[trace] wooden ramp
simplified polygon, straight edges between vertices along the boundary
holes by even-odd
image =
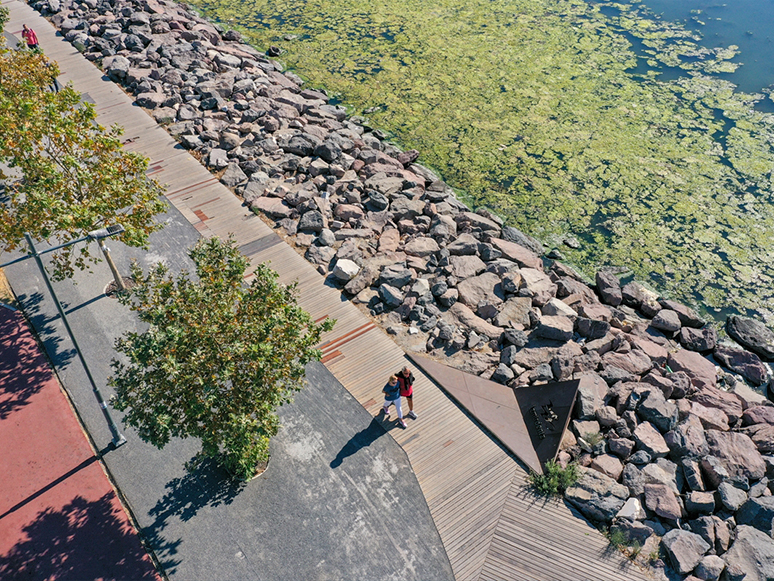
[[[604,537],[562,502],[534,499],[526,489],[525,472],[518,462],[461,410],[424,375],[416,371],[416,410],[420,419],[409,422],[408,429],[393,428],[389,432],[407,453],[447,552],[457,580],[594,580],[649,579],[615,550],[610,550]],[[401,349],[362,312],[326,283],[321,275],[236,198],[113,83],[65,41],[42,17],[18,0],[2,0],[11,13],[7,31],[19,37],[23,22],[35,29],[45,52],[59,63],[65,83],[70,81],[96,105],[101,125],[121,124],[125,129],[126,149],[144,153],[150,160],[150,174],[167,186],[167,197],[204,236],[233,236],[254,265],[268,260],[284,282],[299,281],[300,303],[317,321],[327,316],[339,321],[322,346],[326,366],[365,408],[376,416],[381,406],[381,389],[390,374],[410,363]]]

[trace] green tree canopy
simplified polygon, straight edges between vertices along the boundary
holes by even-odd
[[[200,456],[217,458],[228,470],[245,480],[254,474],[257,465],[268,458],[268,439],[277,433],[279,425],[276,409],[303,387],[306,363],[321,357],[316,347],[323,333],[333,327],[331,319],[318,324],[296,303],[296,285],[283,286],[277,282],[278,275],[265,264],[258,265],[249,284],[243,282],[248,263],[230,239],[227,243],[215,238],[201,241],[188,252],[196,267],[196,280],[184,271],[175,280],[163,264],[159,264],[145,276],[136,263],[131,272],[137,284],[122,298],[148,327],[147,331],[127,333],[115,343],[117,351],[127,357],[128,363],[113,360],[111,384],[117,390],[113,403],[118,410],[127,412],[123,422],[137,428],[142,439],[161,448],[173,437],[200,437],[203,447]]]
[[[50,88],[59,71],[57,65],[37,51],[8,49],[0,35],[0,168],[0,182],[4,187],[3,202],[0,206],[0,250],[9,251],[18,247],[26,231],[39,241],[53,238],[62,243],[82,237],[89,231],[108,225],[121,225],[126,229],[119,239],[131,246],[145,246],[151,232],[161,227],[152,217],[165,210],[160,184],[147,177],[148,160],[143,155],[123,151],[120,138],[122,129],[117,126],[106,129],[95,123],[96,113],[92,105],[83,101],[79,93],[69,85],[54,93]],[[88,261],[97,262],[86,245],[76,253],[72,246],[55,254],[56,279],[71,276],[74,268],[85,268]],[[0,12],[0,31],[7,20],[6,10]]]

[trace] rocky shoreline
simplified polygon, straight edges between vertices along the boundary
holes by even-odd
[[[587,284],[571,267],[545,257],[542,243],[508,226],[486,209],[469,210],[432,171],[416,163],[418,151],[401,151],[359,119],[351,118],[322,91],[304,88],[300,78],[241,40],[239,33],[223,30],[177,4],[160,0],[42,0],[30,4],[49,18],[69,41],[100,67],[254,210],[269,218],[319,270],[385,327],[406,349],[425,352],[456,367],[514,387],[591,375],[593,387],[582,390],[558,461],[580,463],[583,477],[565,495],[587,518],[641,546],[638,559],[661,574],[708,581],[774,578],[774,407],[749,385],[764,389],[773,379],[767,361],[774,360],[774,333],[756,321],[730,316],[725,330],[738,344],[719,341],[717,330],[684,305],[661,297],[634,281],[623,286],[612,272],[597,272],[595,284]]]

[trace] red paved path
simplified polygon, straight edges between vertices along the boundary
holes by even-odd
[[[160,579],[132,526],[49,366],[20,314],[0,306],[0,580],[24,580]]]

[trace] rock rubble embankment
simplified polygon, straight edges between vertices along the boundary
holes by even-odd
[[[567,265],[544,258],[542,243],[507,225],[486,209],[471,210],[430,170],[416,163],[419,152],[402,151],[330,100],[324,91],[304,88],[302,80],[242,41],[238,32],[227,32],[173,3],[154,0],[43,0],[32,5],[50,18],[66,38],[102,69],[252,208],[268,217],[318,269],[387,328],[407,348],[430,353],[462,369],[514,387],[589,376],[593,380],[581,391],[558,461],[582,465],[582,478],[565,496],[588,518],[640,544],[646,557],[661,549],[667,567],[691,579],[762,579],[774,577],[774,495],[774,407],[749,386],[765,387],[771,380],[770,360],[774,359],[774,333],[758,322],[730,316],[726,331],[738,344],[720,341],[717,330],[690,308],[660,296],[634,281],[622,286],[613,272],[598,272],[592,285]]]

